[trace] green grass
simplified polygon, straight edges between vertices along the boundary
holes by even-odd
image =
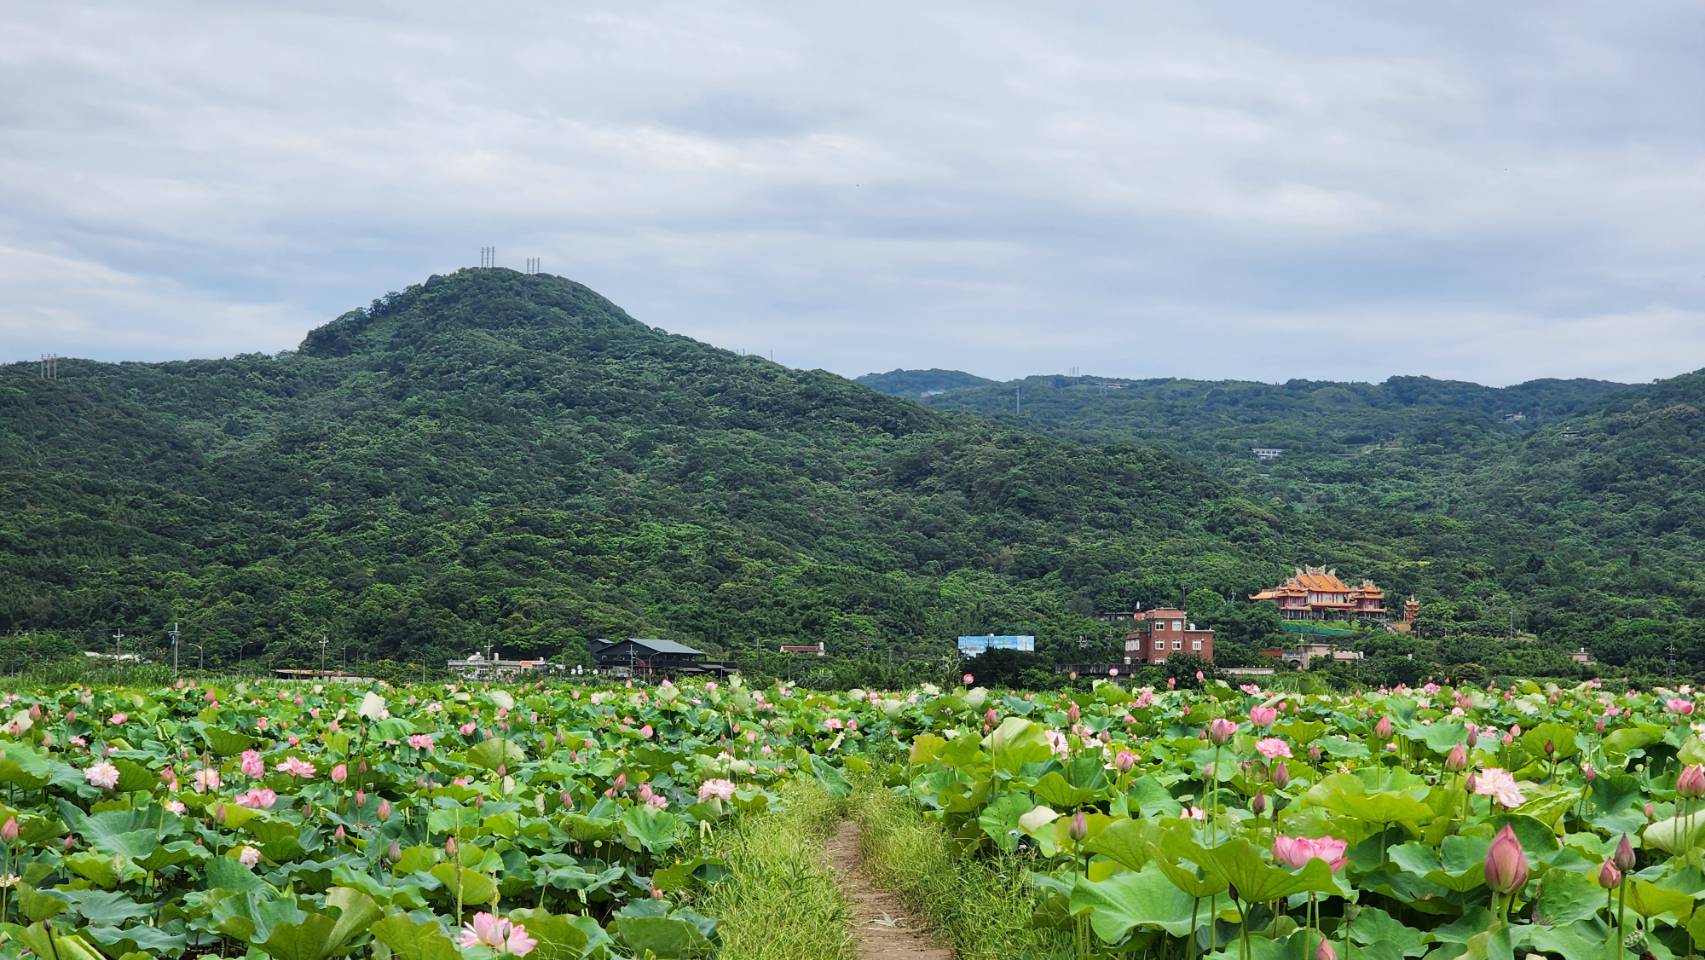
[[[849,914],[823,858],[824,841],[840,818],[842,805],[812,780],[795,781],[782,791],[783,806],[769,813],[741,818],[730,830],[715,833],[711,850],[727,862],[732,876],[715,886],[701,909],[719,918],[720,956],[729,960],[851,960],[853,954],[849,936]]]
[[[941,933],[955,949],[958,960],[1069,960],[1074,954],[1069,935],[1055,930],[1033,929],[1029,925],[1038,898],[1025,879],[1023,866],[1015,859],[974,857],[962,854],[941,826],[886,790],[876,787],[859,789],[852,799],[852,815],[862,824],[865,867],[874,881],[898,894],[912,910]]]

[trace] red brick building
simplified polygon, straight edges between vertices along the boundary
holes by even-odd
[[[1185,611],[1169,608],[1138,610],[1133,616],[1133,629],[1125,635],[1125,659],[1128,664],[1161,664],[1174,654],[1187,653],[1211,662],[1214,658],[1213,641],[1215,632],[1210,628],[1201,628],[1190,622]]]

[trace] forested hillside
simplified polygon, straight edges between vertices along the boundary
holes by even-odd
[[[365,657],[430,659],[495,642],[504,652],[557,654],[592,636],[666,635],[726,650],[799,638],[828,640],[832,651],[947,651],[958,632],[1035,631],[1051,644],[1113,635],[1083,615],[1101,607],[1174,599],[1182,586],[1234,595],[1322,551],[1285,510],[1256,504],[1206,471],[1160,451],[1075,445],[890,398],[827,373],[792,370],[651,329],[575,282],[502,270],[464,270],[386,297],[310,333],[296,353],[156,364],[62,361],[58,381],[38,381],[33,365],[0,371],[0,632],[43,629],[156,638],[176,619],[213,661],[243,657],[312,664],[322,636]]]
[[[1673,652],[1679,662],[1705,663],[1705,576],[1705,373],[1643,386],[1588,380],[1540,380],[1502,388],[1417,377],[1394,377],[1382,383],[1196,381],[1047,377],[953,389],[923,400],[932,409],[975,412],[999,422],[1093,444],[1153,444],[1204,466],[1266,506],[1295,511],[1328,543],[1363,543],[1367,552],[1389,551],[1392,568],[1408,561],[1423,567],[1403,583],[1421,591],[1436,633],[1452,636],[1442,657],[1481,660],[1487,652],[1473,637],[1531,630],[1554,646],[1586,645],[1611,662],[1663,667]],[[1282,449],[1276,460],[1257,459],[1253,447]],[[1022,417],[1012,413],[1015,386],[1023,399]]]

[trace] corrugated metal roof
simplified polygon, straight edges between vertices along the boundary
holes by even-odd
[[[704,652],[672,640],[643,638],[628,638],[628,641],[657,653],[670,654],[709,655]]]

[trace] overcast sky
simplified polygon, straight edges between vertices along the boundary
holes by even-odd
[[[502,266],[529,258],[597,289],[643,321],[713,343],[850,375],[899,367],[946,366],[998,377],[1068,371],[1127,376],[1375,379],[1408,372],[1502,384],[1546,375],[1645,380],[1705,367],[1705,6],[1695,2],[1050,4],[945,3],[542,4],[534,8],[413,0],[391,4],[11,4],[0,27],[0,361],[46,353],[112,359],[168,359],[294,348],[308,329],[390,290],[478,261],[479,246],[495,244]]]

